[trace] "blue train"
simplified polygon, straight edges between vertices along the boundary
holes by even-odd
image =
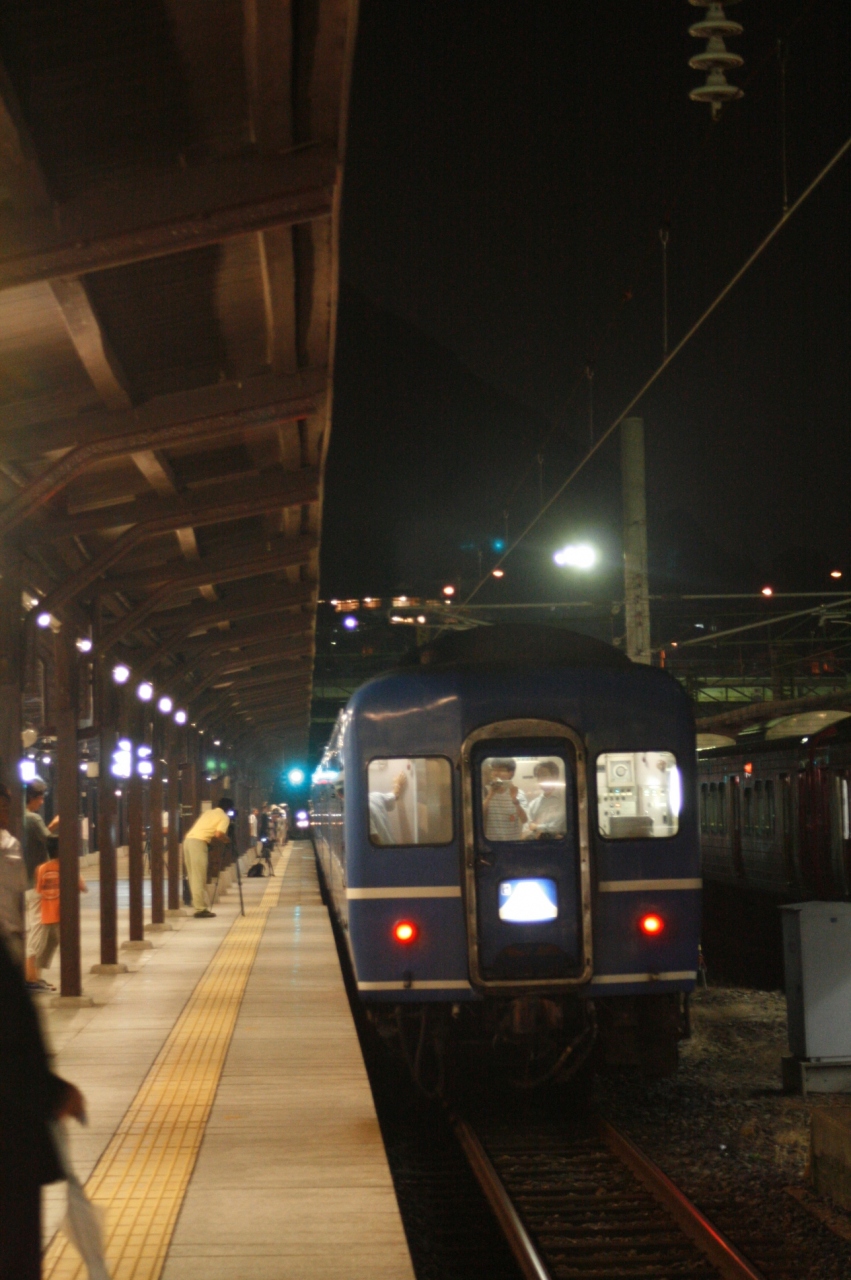
[[[664,671],[635,664],[603,642],[553,627],[508,625],[451,633],[416,651],[406,663],[360,687],[343,710],[312,782],[311,826],[324,887],[346,940],[359,995],[382,1036],[396,1040],[419,1076],[440,1077],[448,1054],[467,1044],[503,1058],[518,1085],[571,1074],[596,1045],[608,1062],[639,1064],[656,1075],[676,1068],[678,1042],[687,1032],[687,1003],[697,975],[701,896],[694,727],[688,697]]]

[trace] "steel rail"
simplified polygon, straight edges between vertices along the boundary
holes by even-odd
[[[763,1276],[701,1212],[667,1176],[664,1172],[627,1138],[606,1121],[601,1119],[599,1125],[601,1137],[613,1154],[623,1162],[675,1221],[683,1233],[690,1238],[718,1269],[724,1280],[766,1280]]]
[[[704,1255],[724,1280],[766,1280],[762,1272],[752,1265],[667,1176],[663,1171],[626,1137],[601,1118],[598,1123],[600,1137],[608,1149],[636,1178],[670,1217],[679,1229]],[[551,1274],[533,1242],[486,1150],[472,1128],[461,1118],[451,1114],[450,1121],[476,1178],[490,1204],[526,1280],[552,1280]]]
[[[472,1170],[495,1215],[525,1279],[530,1280],[552,1280],[551,1274],[543,1262],[502,1182],[484,1148],[472,1128],[463,1120],[453,1115],[450,1119],[455,1133],[466,1155]]]

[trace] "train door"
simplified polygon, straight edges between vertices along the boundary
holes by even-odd
[[[798,772],[800,862],[805,892],[818,898],[827,899],[848,895],[851,882],[848,872],[848,841],[844,834],[847,829],[847,781],[842,774],[813,764]],[[843,817],[843,797],[845,801],[845,817]]]
[[[463,749],[465,884],[471,978],[484,986],[518,987],[544,981],[573,985],[587,980],[591,972],[590,885],[585,757],[579,738],[563,726],[541,721],[512,721],[490,726],[471,735]]]

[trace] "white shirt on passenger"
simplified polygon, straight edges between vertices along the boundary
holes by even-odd
[[[556,794],[543,792],[527,803],[527,813],[529,822],[546,831],[560,834],[564,834],[566,829],[564,795],[563,790]],[[534,836],[536,832],[530,832]]]
[[[201,813],[189,831],[185,834],[184,839],[203,840],[208,845],[216,835],[226,835],[230,824],[230,817],[220,808],[215,808]]]

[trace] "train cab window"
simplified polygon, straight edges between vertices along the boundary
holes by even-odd
[[[381,758],[370,761],[367,772],[370,840],[372,844],[383,847],[430,846],[447,844],[453,839],[452,773],[450,762],[443,757],[421,757],[417,758]]]
[[[681,783],[675,755],[664,751],[608,753],[598,756],[596,765],[598,826],[601,835],[610,839],[668,838],[678,833],[681,802]]]
[[[556,756],[485,757],[480,766],[482,829],[486,840],[493,842],[564,839],[567,832],[565,761]]]

